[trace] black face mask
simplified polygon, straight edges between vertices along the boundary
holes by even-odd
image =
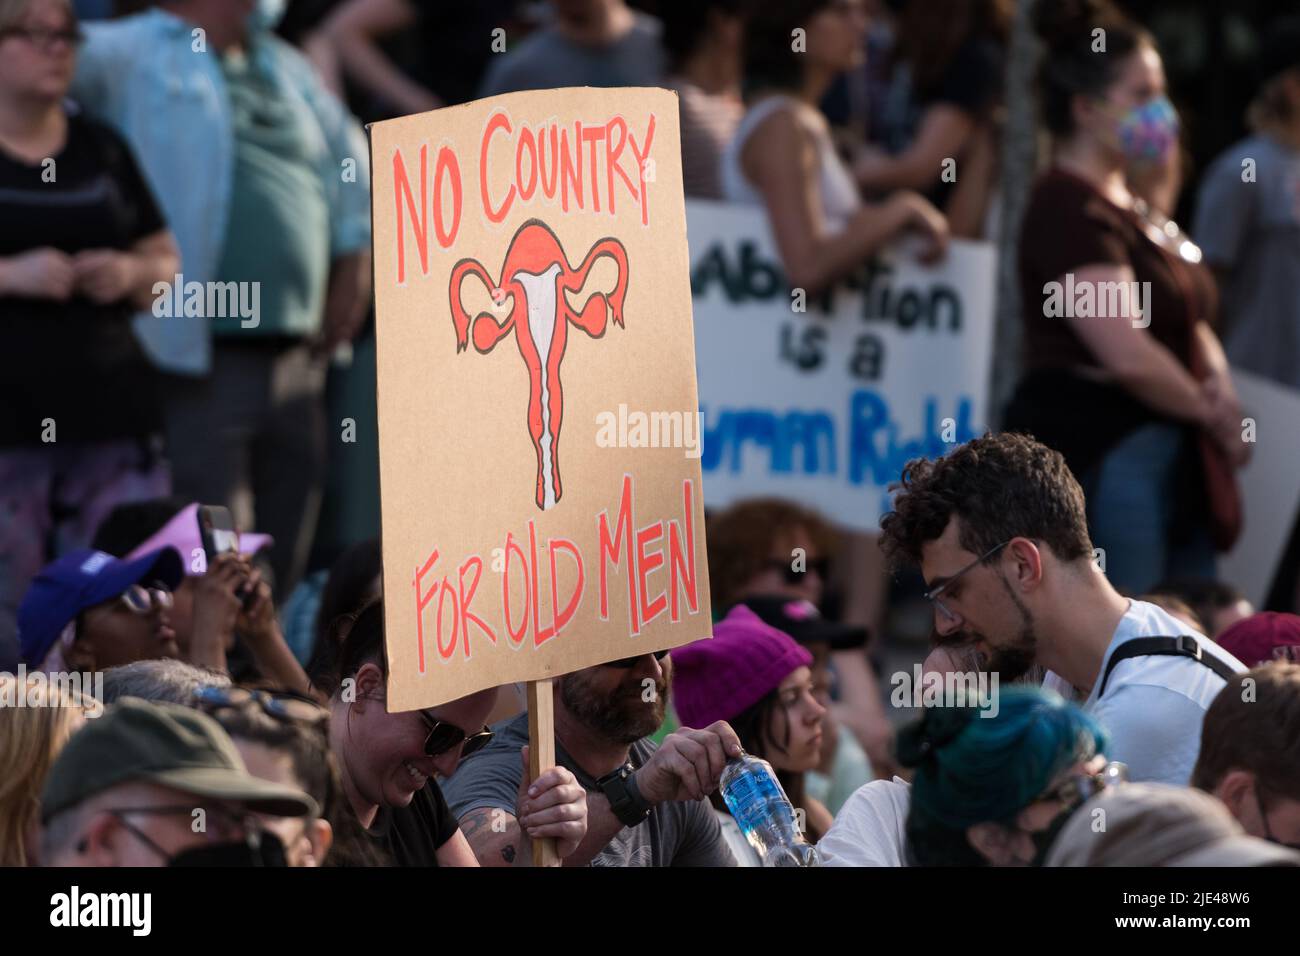
[[[1036,849],[1035,855],[1029,865],[1037,867],[1043,866],[1053,843],[1072,817],[1082,804],[1076,805],[1063,810],[1043,829],[1030,834]]]
[[[282,842],[274,834],[263,831],[255,841],[234,841],[191,848],[183,851],[169,858],[168,865],[172,867],[286,867],[287,863]]]

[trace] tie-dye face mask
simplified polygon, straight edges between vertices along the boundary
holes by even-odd
[[[1160,96],[1130,110],[1119,119],[1117,129],[1119,144],[1126,157],[1134,161],[1158,162],[1167,158],[1177,143],[1179,131],[1179,120],[1176,110],[1166,96]]]

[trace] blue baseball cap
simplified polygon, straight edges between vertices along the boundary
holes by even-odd
[[[45,658],[64,628],[84,610],[116,597],[135,584],[159,582],[172,590],[179,585],[184,575],[181,557],[174,548],[165,547],[129,561],[120,559],[101,551],[86,549],[75,550],[50,563],[39,572],[26,593],[18,610],[17,623],[21,657],[28,666],[38,666]]]

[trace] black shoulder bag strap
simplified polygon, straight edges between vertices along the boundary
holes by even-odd
[[[1110,674],[1118,663],[1126,659],[1142,656],[1182,656],[1191,658],[1209,668],[1226,681],[1238,672],[1219,659],[1203,652],[1199,643],[1189,635],[1181,635],[1177,637],[1153,637],[1132,639],[1119,646],[1111,656],[1106,667],[1098,694],[1098,700],[1104,695]]]

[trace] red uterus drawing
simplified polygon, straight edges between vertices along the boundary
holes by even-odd
[[[567,330],[570,322],[597,340],[604,335],[609,318],[624,327],[623,307],[629,277],[626,250],[616,238],[597,240],[576,269],[570,265],[554,232],[535,218],[523,224],[509,243],[499,282],[495,284],[482,264],[471,258],[461,259],[451,271],[449,292],[458,353],[467,349],[471,330],[474,348],[485,355],[513,331],[529,375],[528,430],[537,456],[536,505],[545,512],[563,497],[559,458],[559,440],[564,411],[560,369],[567,343]],[[491,312],[481,312],[471,319],[461,303],[461,286],[469,274],[481,279],[498,305],[513,296],[512,309],[503,321]],[[604,255],[613,259],[618,269],[616,287],[610,292],[593,292],[579,312],[570,307],[565,293],[579,295],[594,263]]]

